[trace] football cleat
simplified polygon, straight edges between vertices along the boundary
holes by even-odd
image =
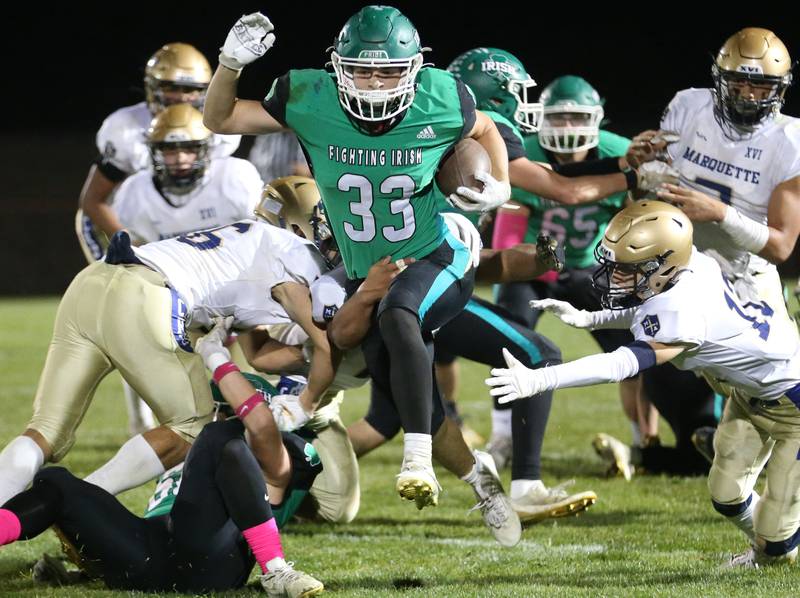
[[[441,489],[431,465],[417,462],[404,460],[402,468],[396,479],[396,489],[401,498],[414,502],[419,510],[427,506],[438,506],[438,494]]]
[[[749,568],[758,569],[764,566],[785,565],[790,565],[795,563],[798,553],[798,548],[796,547],[788,553],[778,556],[771,556],[751,546],[748,550],[742,553],[734,555],[730,559],[724,566],[726,568]]]
[[[744,552],[739,554],[733,555],[724,566],[726,568],[749,568],[758,569],[759,565],[757,559],[755,550],[752,547]]]
[[[557,518],[577,515],[596,503],[597,495],[592,491],[587,491],[570,494],[565,489],[573,484],[575,480],[569,480],[552,488],[548,488],[543,485],[533,488],[520,497],[511,499],[511,504],[523,524],[532,524],[550,518]]]
[[[293,562],[288,562],[285,567],[267,573],[260,576],[260,582],[267,595],[271,598],[306,598],[318,595],[325,589],[320,581],[305,573],[293,568]]]
[[[715,453],[713,444],[714,436],[716,428],[709,426],[705,426],[698,428],[692,433],[691,440],[694,447],[709,463],[713,463]]]
[[[486,446],[486,451],[493,459],[497,470],[502,470],[510,466],[513,454],[513,441],[510,435],[493,434],[490,438],[489,442]]]
[[[609,476],[618,475],[624,477],[626,481],[630,481],[634,473],[634,467],[631,461],[631,451],[629,446],[608,434],[598,433],[592,443],[596,452],[609,466],[607,472]]]
[[[80,571],[68,571],[61,559],[53,557],[45,552],[34,565],[32,571],[32,578],[35,583],[57,586],[73,585],[90,579]]]
[[[473,487],[478,503],[469,511],[480,510],[484,522],[491,532],[497,542],[503,546],[510,547],[515,546],[521,539],[521,523],[504,491],[492,458],[488,453],[475,450],[473,454],[477,465],[478,480]]]

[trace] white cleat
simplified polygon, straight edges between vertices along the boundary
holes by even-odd
[[[587,491],[571,494],[566,491],[567,487],[574,484],[574,480],[570,480],[549,489],[543,485],[532,488],[526,493],[520,497],[511,499],[511,503],[523,524],[532,524],[550,518],[557,518],[577,515],[596,503],[597,495],[592,491]]]
[[[592,442],[593,447],[597,453],[608,465],[608,475],[621,475],[626,481],[630,481],[633,476],[635,468],[631,462],[631,451],[630,447],[621,441],[607,434],[599,433]]]
[[[724,568],[747,568],[758,569],[765,566],[784,565],[794,564],[798,554],[798,547],[785,554],[778,556],[771,556],[751,546],[748,550],[742,553],[732,556],[728,562],[724,565]]]
[[[486,451],[493,459],[496,466],[497,470],[502,470],[509,466],[511,462],[513,454],[513,443],[511,435],[499,434],[492,434],[486,447]]]
[[[484,522],[491,532],[497,542],[503,546],[510,547],[515,546],[521,539],[521,524],[519,518],[512,507],[511,502],[505,494],[491,455],[485,452],[474,450],[473,454],[476,461],[479,478],[473,489],[479,502],[469,511],[480,510]]]
[[[318,595],[325,589],[320,581],[305,573],[293,568],[293,563],[289,562],[285,567],[267,573],[260,576],[261,585],[269,598],[307,598]]]
[[[414,502],[419,510],[427,506],[438,506],[438,495],[441,489],[431,465],[417,462],[404,460],[402,468],[396,479],[396,489],[401,498]]]

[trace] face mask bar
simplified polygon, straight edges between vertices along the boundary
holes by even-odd
[[[206,95],[207,85],[195,85],[187,83],[168,81],[161,81],[153,79],[148,79],[146,83],[148,104],[156,108],[155,114],[159,113],[168,106],[184,102],[169,99],[166,95],[170,92],[189,93],[199,92],[198,97],[190,102],[191,105],[202,112],[204,105]]]
[[[337,80],[337,86],[340,103],[345,110],[357,119],[367,122],[378,122],[390,119],[410,107],[414,98],[416,87],[416,77],[422,66],[423,59],[421,53],[410,58],[398,59],[379,59],[345,58],[340,56],[335,52],[331,52],[331,61]],[[392,89],[368,90],[357,89],[352,72],[356,68],[399,68],[403,70],[396,86]]]
[[[543,104],[533,101],[534,95],[533,89],[536,87],[536,82],[531,78],[524,80],[509,80],[507,89],[517,101],[517,106],[514,116],[514,120],[519,126],[522,131],[529,133],[534,133],[538,131],[541,124],[544,109]]]
[[[539,142],[542,147],[552,152],[559,153],[576,153],[596,147],[599,143],[599,127],[604,115],[604,111],[601,106],[574,106],[549,106],[544,108],[544,116],[539,133]],[[585,124],[571,125],[560,124],[569,117],[567,116],[559,118],[558,115],[583,115]]]
[[[209,153],[209,139],[200,141],[164,142],[151,143],[150,147],[155,176],[163,190],[176,195],[184,195],[192,191],[204,176],[210,162]],[[182,149],[196,153],[196,157],[192,162],[190,167],[185,174],[176,173],[171,171],[164,158],[164,151],[173,151]]]
[[[662,256],[642,262],[631,264],[620,263],[607,258],[600,242],[595,249],[594,255],[600,266],[593,275],[592,281],[593,285],[601,294],[601,304],[603,308],[613,310],[624,309],[638,305],[655,294],[649,285],[650,278],[657,273],[667,256]]]

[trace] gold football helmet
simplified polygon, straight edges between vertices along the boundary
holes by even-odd
[[[163,46],[151,56],[146,65],[144,81],[147,105],[152,114],[156,115],[167,106],[182,102],[187,102],[202,110],[206,91],[211,79],[212,72],[207,59],[193,46],[183,43],[170,43]]]
[[[781,40],[771,31],[760,28],[745,28],[730,37],[720,49],[712,67],[712,76],[714,83],[715,117],[727,136],[735,140],[743,138],[753,133],[758,126],[778,113],[783,103],[786,90],[792,82],[792,63],[787,49]]]
[[[270,223],[313,241],[328,264],[333,269],[340,261],[339,251],[327,221],[318,187],[312,178],[300,176],[288,176],[276,179],[265,185],[261,201],[255,210],[255,214]]]
[[[692,237],[693,226],[690,220],[679,208],[661,201],[645,200],[630,205],[615,215],[609,223],[602,239],[595,249],[595,256],[600,266],[593,276],[593,284],[601,293],[601,304],[608,309],[622,309],[635,306],[670,287],[676,275],[686,267],[691,257],[693,244]]]
[[[156,179],[161,189],[165,190],[175,195],[185,195],[195,188],[202,179],[210,163],[210,144],[213,133],[203,125],[202,114],[190,104],[176,104],[166,108],[152,120],[147,133],[147,142],[150,149]],[[184,159],[185,155],[195,154],[191,160]]]

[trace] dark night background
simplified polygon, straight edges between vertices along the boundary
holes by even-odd
[[[195,3],[61,4],[59,8],[22,15],[5,15],[6,61],[0,151],[3,214],[0,232],[7,248],[0,295],[60,293],[85,263],[72,229],[79,191],[95,153],[94,136],[103,119],[115,109],[140,101],[143,69],[148,58],[161,44],[178,40],[196,45],[216,67],[216,56],[230,26],[241,14],[261,10],[275,23],[277,43],[264,58],[245,69],[238,95],[247,98],[262,98],[273,78],[292,67],[321,67],[327,60],[326,50],[347,18],[365,2],[221,3]],[[395,2],[418,27],[423,44],[432,48],[425,58],[443,69],[459,52],[478,46],[497,46],[515,53],[542,87],[561,74],[578,74],[589,80],[606,100],[607,129],[629,136],[657,124],[661,112],[676,90],[710,85],[711,56],[730,34],[745,26],[767,27],[779,34],[795,60],[800,56],[800,23],[785,12],[759,10],[764,16],[698,17],[696,10],[669,3],[606,3],[604,8],[586,9],[570,2],[559,12],[549,5],[529,3],[504,10],[510,3]],[[800,89],[789,89],[785,113],[800,116]]]

